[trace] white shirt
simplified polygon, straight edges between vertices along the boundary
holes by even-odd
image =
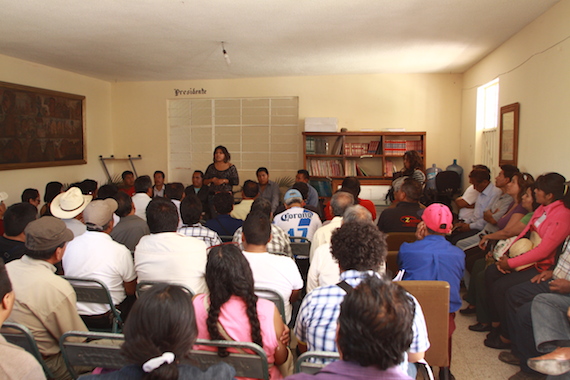
[[[478,198],[480,193],[474,189],[473,185],[470,185],[464,192],[461,198],[471,206],[475,204]],[[459,219],[466,220],[471,218],[474,212],[474,208],[461,208],[458,213]]]
[[[101,281],[108,287],[114,304],[118,305],[125,299],[126,295],[123,283],[135,280],[136,276],[132,256],[128,248],[121,244],[116,242],[107,234],[102,232],[87,231],[68,243],[62,262],[66,276],[82,278],[93,278]],[[106,313],[110,308],[106,305],[91,303],[81,303],[77,302],[77,309],[80,315],[97,315]]]
[[[333,231],[341,227],[343,217],[335,216],[329,223],[324,225],[315,232],[311,241],[310,256],[310,261],[312,261],[315,250],[321,245],[328,243],[330,243],[331,236]]]
[[[235,205],[233,209],[230,214],[231,217],[238,219],[245,220],[251,209],[254,199],[243,199],[239,204]]]
[[[301,207],[294,206],[275,216],[273,222],[282,229],[290,236],[298,236],[305,237],[311,240],[316,230],[322,226],[320,218],[316,213]]]
[[[132,200],[134,204],[136,209],[135,214],[141,218],[146,221],[146,208],[152,199],[145,193],[135,193],[137,194],[133,195]]]
[[[136,273],[139,281],[154,281],[178,284],[188,287],[196,294],[201,293],[207,293],[207,286],[205,280],[205,268],[207,260],[206,247],[204,242],[196,238],[182,235],[175,232],[165,232],[143,236],[136,247],[134,259]]]
[[[289,301],[292,291],[303,288],[303,281],[298,268],[294,261],[289,257],[270,254],[268,252],[260,253],[256,253],[244,251],[243,253],[250,264],[254,279],[255,287],[272,289],[280,293],[284,300],[285,305],[286,321],[289,322],[291,318],[291,305]]]

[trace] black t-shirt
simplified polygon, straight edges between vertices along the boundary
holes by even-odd
[[[4,262],[7,263],[13,260],[21,258],[24,254],[26,250],[24,242],[8,239],[0,235],[0,253]]]
[[[418,212],[421,208],[419,203],[399,202],[395,208],[390,208],[383,210],[379,217],[378,226],[379,230],[386,233],[395,232],[415,232],[417,226],[422,219],[418,216]]]

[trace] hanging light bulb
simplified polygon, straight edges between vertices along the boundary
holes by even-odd
[[[227,52],[225,49],[223,40],[221,43],[222,45],[222,50],[224,58],[228,66],[231,64],[231,61]]]

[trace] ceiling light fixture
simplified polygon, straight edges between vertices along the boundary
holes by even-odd
[[[228,66],[231,64],[231,61],[227,52],[225,49],[223,40],[222,43],[221,41],[223,55],[226,62]]]

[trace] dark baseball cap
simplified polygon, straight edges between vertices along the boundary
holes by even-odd
[[[53,249],[61,245],[62,243],[71,241],[74,237],[72,231],[67,228],[64,222],[57,218],[50,216],[45,216],[29,223],[25,229],[25,235],[26,239],[25,244],[26,248],[33,251],[41,251]]]

